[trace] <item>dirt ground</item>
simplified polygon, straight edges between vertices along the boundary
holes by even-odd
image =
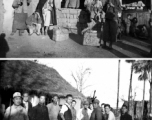
[[[130,40],[130,38],[125,37],[120,41],[116,43],[113,47],[114,48],[113,50],[109,50],[101,48],[89,46],[82,46],[83,36],[71,33],[69,39],[61,42],[56,42],[52,40],[51,40],[49,36],[38,36],[34,34],[31,36],[27,36],[29,35],[25,32],[22,37],[17,34],[17,33],[13,36],[6,36],[6,40],[8,44],[9,48],[9,50],[6,55],[7,58],[120,58],[126,58],[135,57],[137,58],[146,57],[148,53],[150,50],[150,45],[148,44],[141,44],[135,43]]]

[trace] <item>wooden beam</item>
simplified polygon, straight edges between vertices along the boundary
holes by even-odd
[[[150,5],[151,5],[150,9],[152,10],[152,0],[150,0]]]

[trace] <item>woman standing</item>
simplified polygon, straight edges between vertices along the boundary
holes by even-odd
[[[105,3],[104,8],[105,14],[106,12],[105,19],[105,23],[103,29],[103,33],[104,33],[103,35],[104,47],[106,47],[106,42],[108,41],[110,42],[109,47],[111,50],[112,48],[112,44],[116,41],[117,37],[118,21],[117,22],[118,18],[118,12],[121,11],[121,5],[119,0],[107,0]]]
[[[21,36],[25,29],[26,30],[27,28],[25,22],[28,16],[27,11],[28,8],[27,8],[31,1],[29,0],[14,0],[13,3],[12,7],[14,8],[14,18],[13,22],[12,31],[11,35],[14,35],[18,29],[19,31],[19,35]]]

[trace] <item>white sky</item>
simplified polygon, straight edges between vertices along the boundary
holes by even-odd
[[[63,78],[69,82],[72,86],[76,87],[75,81],[74,80],[71,76],[71,71],[75,71],[79,69],[77,68],[82,65],[85,67],[87,67],[91,68],[91,74],[88,79],[86,83],[86,85],[91,85],[93,86],[89,87],[83,92],[85,96],[91,96],[93,95],[93,91],[96,90],[97,91],[96,94],[97,98],[99,99],[101,103],[109,103],[112,107],[116,107],[117,93],[118,70],[118,59],[38,59],[39,63],[41,63],[47,65],[47,66],[55,68]],[[131,64],[125,62],[125,60],[121,60],[120,73],[120,98],[122,98],[126,100],[128,99],[128,93],[130,76],[131,68]],[[136,91],[136,95],[135,100],[142,100],[143,92],[142,93],[143,87],[143,83],[142,81],[138,81],[138,74],[133,74],[133,95]],[[145,99],[148,100],[149,98],[149,83],[147,80],[146,85],[146,94]],[[119,104],[120,108],[123,103],[121,99],[120,99],[120,100]]]

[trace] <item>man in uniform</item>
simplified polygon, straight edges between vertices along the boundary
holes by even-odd
[[[26,109],[21,106],[22,98],[21,97],[21,93],[17,92],[16,91],[13,95],[13,102],[14,104],[6,109],[5,115],[4,116],[4,120],[29,120],[28,117],[26,110]]]
[[[103,116],[102,115],[102,110],[99,104],[101,102],[97,99],[96,98],[93,102],[93,105],[94,109],[91,115],[91,116],[90,120],[102,120]]]

